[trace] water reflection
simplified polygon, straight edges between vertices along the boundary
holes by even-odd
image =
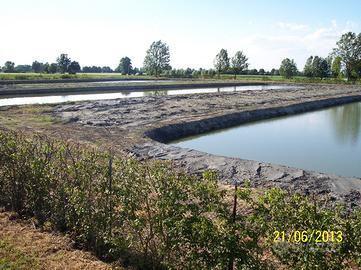
[[[342,106],[335,107],[330,109],[330,119],[332,124],[334,128],[336,138],[340,143],[344,143],[355,144],[357,143],[360,137],[361,129],[361,103],[352,103],[354,104],[349,104]]]
[[[146,91],[144,92],[144,96],[164,96],[169,95],[167,90],[157,90],[155,91]]]
[[[302,87],[293,86],[277,85],[248,85],[246,86],[241,86],[213,88],[198,88],[184,89],[172,90],[164,91],[166,90],[140,91],[123,91],[107,93],[75,94],[61,95],[49,95],[20,97],[16,97],[4,98],[0,99],[0,106],[18,105],[31,104],[36,104],[59,103],[71,101],[100,100],[113,99],[137,97],[150,96],[177,95],[191,94],[214,93],[237,91],[262,90],[272,90],[295,89],[301,89]]]
[[[182,139],[171,143],[177,146],[194,149],[213,154],[267,162],[286,165],[304,169],[340,175],[361,177],[361,102],[302,114],[282,117],[249,123],[236,127]]]

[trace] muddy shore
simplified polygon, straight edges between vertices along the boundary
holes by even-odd
[[[240,182],[249,178],[254,187],[267,187],[278,186],[293,191],[309,194],[327,195],[336,200],[341,200],[356,204],[361,204],[361,179],[336,176],[273,164],[234,158],[222,157],[196,151],[172,146],[161,143],[184,136],[197,134],[216,129],[228,127],[251,121],[278,116],[298,113],[351,102],[361,101],[361,86],[327,85],[303,85],[304,89],[269,90],[171,96],[151,96],[136,98],[113,100],[81,102],[66,104],[52,105],[52,114],[64,120],[65,126],[79,128],[85,132],[97,133],[106,130],[112,143],[116,145],[141,159],[146,159],[150,158],[171,160],[191,173],[197,173],[209,169],[219,171],[220,180],[226,183]]]

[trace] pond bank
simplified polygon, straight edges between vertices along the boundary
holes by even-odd
[[[167,96],[151,96],[135,98],[113,100],[87,101],[49,105],[45,106],[41,115],[60,119],[61,123],[57,124],[45,125],[34,124],[30,121],[17,121],[17,127],[31,131],[38,130],[58,138],[69,138],[75,141],[92,143],[97,145],[108,146],[127,152],[142,159],[154,158],[171,160],[191,173],[198,173],[203,170],[210,169],[218,170],[222,182],[229,182],[251,179],[253,186],[263,187],[280,186],[291,191],[298,191],[305,193],[328,194],[336,199],[361,204],[361,179],[340,177],[255,161],[221,157],[186,149],[177,148],[152,140],[165,141],[178,137],[236,125],[246,121],[253,120],[285,114],[297,113],[359,100],[361,96],[361,86],[331,85],[303,85],[302,89],[267,90]],[[5,121],[9,119],[28,119],[32,117],[31,106],[0,108],[0,117]],[[43,106],[37,106],[37,115]]]
[[[306,194],[312,193],[328,195],[336,199],[359,204],[361,200],[361,179],[335,176],[272,164],[233,158],[222,157],[187,149],[166,145],[160,143],[185,136],[197,134],[212,130],[228,127],[251,121],[283,115],[299,113],[361,100],[361,88],[356,86],[305,85],[305,89],[293,89],[278,91],[248,91],[236,93],[203,94],[136,98],[124,100],[113,100],[57,105],[55,109],[56,113],[73,125],[81,125],[88,129],[108,129],[113,139],[117,137],[123,137],[113,142],[121,146],[139,158],[146,159],[150,158],[171,160],[191,173],[199,173],[207,169],[218,170],[221,181],[228,183],[250,179],[254,187],[268,187],[277,186]]]

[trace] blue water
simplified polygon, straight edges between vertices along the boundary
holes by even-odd
[[[318,111],[254,122],[236,127],[187,138],[170,143],[182,147],[190,148],[213,154],[287,165],[294,167],[345,176],[352,176],[361,177],[361,103],[359,102],[325,109]]]
[[[42,104],[59,103],[75,101],[96,100],[118,99],[123,98],[128,98],[148,96],[167,95],[177,95],[207,93],[242,91],[253,90],[271,90],[294,89],[301,88],[296,86],[274,85],[250,85],[248,86],[235,86],[231,87],[209,88],[180,89],[164,91],[166,90],[144,91],[123,91],[108,93],[86,93],[81,94],[71,93],[63,95],[41,95],[22,97],[16,97],[0,98],[0,106],[20,105],[31,104]]]

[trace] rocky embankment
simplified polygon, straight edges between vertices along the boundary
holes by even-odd
[[[116,134],[117,140],[112,137],[113,143],[119,145],[141,159],[153,158],[171,160],[191,173],[198,173],[208,169],[217,170],[221,180],[227,183],[249,179],[254,187],[267,187],[278,186],[293,191],[297,191],[307,194],[313,193],[321,195],[328,195],[335,199],[361,204],[361,179],[342,177],[314,172],[272,164],[234,158],[222,157],[187,149],[172,146],[161,143],[184,136],[197,134],[216,129],[228,127],[255,120],[303,112],[355,101],[361,101],[361,86],[331,85],[304,85],[302,89],[268,90],[210,94],[202,94],[171,96],[153,96],[116,100],[82,102],[70,104],[54,105],[54,114],[61,117],[71,125],[80,125],[87,129],[108,129],[110,134]]]

